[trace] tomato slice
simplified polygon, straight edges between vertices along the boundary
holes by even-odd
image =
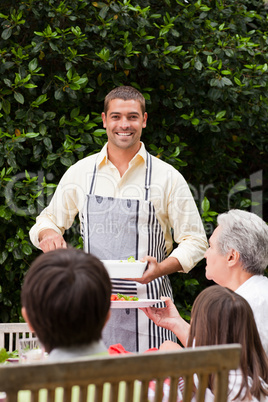
[[[111,301],[135,301],[139,300],[138,297],[134,296],[129,296],[123,295],[119,293],[117,294],[112,294],[111,297]]]

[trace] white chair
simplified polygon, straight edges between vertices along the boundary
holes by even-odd
[[[193,373],[198,374],[199,384],[196,397],[197,402],[204,401],[204,396],[208,383],[209,374],[213,374],[215,382],[215,402],[227,402],[228,376],[229,370],[239,368],[241,346],[237,344],[216,346],[188,348],[173,352],[154,352],[141,354],[108,356],[75,359],[67,362],[43,362],[35,364],[18,364],[0,365],[0,391],[6,393],[7,402],[22,402],[26,401],[41,402],[49,401],[62,402],[143,402],[148,401],[148,387],[150,380],[155,380],[155,402],[162,402],[163,392],[163,383],[166,378],[170,377],[170,385],[169,402],[176,402],[178,381],[179,377],[184,377],[184,389],[183,402],[191,401],[193,389]]]
[[[30,330],[27,323],[0,323],[0,348],[7,348],[5,349],[9,352],[15,351],[13,350],[18,350],[19,346],[19,340],[20,338],[24,338],[28,337],[33,339],[34,335]]]

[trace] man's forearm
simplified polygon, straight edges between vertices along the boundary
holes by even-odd
[[[159,262],[159,267],[163,273],[163,275],[162,276],[171,274],[177,272],[184,272],[182,267],[180,263],[176,257],[168,257],[160,263]]]

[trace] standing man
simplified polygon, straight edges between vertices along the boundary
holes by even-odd
[[[137,259],[144,259],[148,261],[148,267],[142,278],[135,280],[117,279],[113,281],[113,291],[128,294],[135,294],[140,298],[159,298],[164,295],[172,298],[172,291],[168,275],[177,271],[188,272],[202,259],[207,247],[206,235],[194,200],[186,182],[180,173],[168,164],[149,154],[140,140],[142,132],[147,123],[147,114],[145,110],[145,100],[141,93],[134,88],[122,86],[114,89],[106,96],[102,115],[103,125],[107,132],[108,142],[99,153],[85,158],[69,168],[62,178],[48,207],[43,210],[30,232],[30,237],[34,245],[46,252],[53,249],[67,247],[62,234],[73,224],[75,216],[79,213],[81,228],[85,251],[92,253],[102,260],[125,259],[132,255]],[[117,309],[112,311],[112,316],[102,335],[107,346],[119,342],[129,351],[140,351],[159,346],[166,339],[175,340],[173,332],[159,328],[139,309]],[[173,240],[179,245],[172,252]]]

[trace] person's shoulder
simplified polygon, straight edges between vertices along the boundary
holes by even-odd
[[[152,155],[152,178],[153,182],[157,182],[161,181],[162,185],[164,183],[168,184],[168,183],[172,184],[174,189],[178,190],[183,191],[182,189],[186,190],[187,192],[189,191],[189,187],[185,178],[181,172],[180,172],[171,165],[168,163]]]
[[[262,275],[254,275],[250,278],[242,285],[236,291],[239,295],[245,298],[248,302],[254,311],[257,307],[268,308],[268,278]]]
[[[237,290],[249,288],[251,288],[251,289],[256,287],[257,288],[260,286],[262,286],[266,288],[268,287],[268,279],[266,276],[262,275],[253,275],[243,283]]]
[[[258,288],[264,288],[267,292],[268,290],[268,277],[267,277],[264,275],[254,275],[247,281],[249,285],[254,286],[256,286]],[[268,293],[267,296],[268,298]]]
[[[155,156],[151,154],[150,155],[152,159],[152,165],[153,169],[161,169],[165,171],[166,172],[168,171],[175,175],[182,177],[183,177],[182,173],[180,172],[176,169],[170,164]]]

